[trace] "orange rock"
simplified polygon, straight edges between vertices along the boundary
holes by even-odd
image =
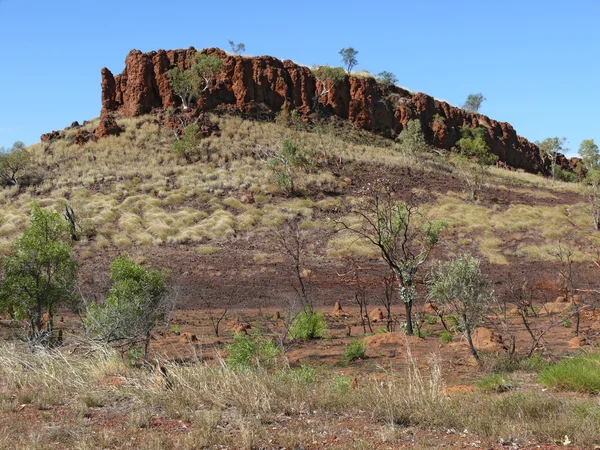
[[[384,315],[382,309],[378,307],[370,312],[369,314],[369,318],[372,323],[375,323],[380,322],[384,320]]]
[[[571,349],[575,349],[580,348],[583,344],[584,342],[582,338],[578,337],[574,337],[568,341],[568,347]]]
[[[555,303],[563,303],[567,302],[567,300],[565,296],[560,296],[556,298]]]
[[[437,314],[437,307],[434,302],[429,302],[425,304],[424,309],[424,313],[427,314],[433,315]]]
[[[198,340],[196,335],[188,332],[183,332],[185,333],[181,333],[179,341],[185,343],[197,342]]]
[[[339,317],[348,317],[348,314],[344,312],[339,301],[336,301],[333,309],[332,316]]]
[[[475,329],[472,335],[473,344],[477,349],[491,351],[499,351],[503,349],[503,343],[502,336],[485,327],[480,327]]]
[[[354,391],[355,390],[358,388],[358,381],[356,377],[354,377],[351,382],[351,387]]]

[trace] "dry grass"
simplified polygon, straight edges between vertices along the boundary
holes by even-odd
[[[398,373],[389,367],[376,381],[363,380],[357,390],[351,389],[349,377],[326,372],[314,379],[301,374],[308,369],[289,369],[285,365],[270,372],[260,368],[254,371],[234,372],[224,367],[210,367],[200,362],[184,365],[166,364],[172,389],[165,389],[155,385],[150,371],[129,366],[114,352],[100,348],[87,355],[69,355],[62,351],[32,353],[10,344],[1,344],[0,349],[0,405],[1,429],[0,446],[15,448],[59,447],[64,448],[129,448],[133,436],[143,448],[199,448],[211,444],[242,448],[248,445],[290,445],[291,439],[298,444],[312,442],[310,416],[327,417],[322,426],[335,433],[338,418],[347,417],[378,422],[383,434],[398,426],[409,426],[425,430],[468,429],[472,435],[493,440],[504,439],[533,440],[550,443],[568,436],[574,444],[590,447],[597,443],[600,435],[600,407],[593,399],[579,398],[564,399],[545,393],[465,394],[450,396],[444,393],[440,361],[432,360],[428,371],[419,370],[409,351],[406,372]],[[286,433],[272,433],[273,426],[281,416],[295,418],[295,438]],[[171,432],[149,424],[156,422],[186,424],[180,432]],[[99,428],[85,426],[89,417],[115,417]],[[35,416],[46,421],[47,426],[40,427],[37,421],[22,418]]]

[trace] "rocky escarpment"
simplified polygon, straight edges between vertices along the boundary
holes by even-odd
[[[282,61],[269,56],[255,57],[230,56],[220,49],[211,48],[200,52],[219,56],[223,61],[223,69],[210,89],[195,102],[203,110],[209,110],[224,104],[243,112],[260,106],[276,113],[283,108],[297,111],[306,115],[318,108],[351,122],[360,128],[391,137],[399,134],[410,120],[420,119],[427,141],[439,148],[451,149],[460,138],[460,128],[464,126],[484,126],[487,130],[487,140],[491,150],[504,163],[512,167],[534,172],[545,169],[538,147],[517,134],[510,124],[496,121],[484,115],[466,111],[422,93],[413,93],[396,86],[379,84],[374,78],[349,76],[319,99],[317,94],[323,90],[321,82],[315,79],[310,69],[288,60]],[[167,71],[176,65],[182,70],[188,68],[192,56],[197,52],[193,47],[189,49],[143,53],[134,49],[126,56],[126,67],[120,75],[115,76],[106,68],[102,68],[102,117],[109,117],[110,112],[118,111],[130,117],[151,112],[155,109],[180,106],[181,102],[172,92]],[[568,164],[563,156],[561,164]]]

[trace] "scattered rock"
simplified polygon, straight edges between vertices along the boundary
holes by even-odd
[[[436,315],[437,313],[437,306],[432,302],[427,302],[424,307],[424,313],[427,314],[432,315]]]
[[[584,345],[585,340],[583,338],[579,337],[574,337],[568,341],[568,347],[571,349],[575,349],[579,348],[583,345]]]
[[[156,389],[168,389],[172,388],[172,383],[169,377],[167,369],[158,361],[156,363],[154,375],[153,380],[153,387]]]
[[[354,377],[351,382],[351,387],[354,391],[355,390],[358,388],[358,381],[356,377]]]
[[[42,134],[40,138],[41,142],[50,142],[52,141],[60,138],[60,132],[58,131],[53,131],[48,133]]]
[[[119,127],[115,119],[110,114],[102,112],[99,124],[94,133],[97,138],[100,138],[111,135],[115,135],[118,136],[124,130],[120,127]]]
[[[94,141],[98,139],[97,138],[94,134],[84,130],[79,130],[75,136],[74,141],[74,143],[80,146],[82,146],[86,143],[90,141]]]
[[[571,307],[571,303],[567,302],[566,303],[560,302],[561,303],[554,302],[544,303],[544,307],[547,312],[547,313],[552,314],[561,313],[567,310]]]

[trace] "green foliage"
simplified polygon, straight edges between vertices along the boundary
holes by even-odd
[[[20,141],[16,141],[10,149],[0,148],[0,183],[5,185],[12,186],[25,184],[21,181],[23,181],[30,167],[31,159],[29,152],[27,151],[24,143]]]
[[[146,355],[152,330],[160,324],[168,322],[169,315],[173,307],[167,288],[168,272],[162,270],[148,269],[134,262],[126,256],[122,255],[115,259],[111,266],[110,271],[112,285],[102,307],[94,302],[88,305],[84,322],[87,332],[99,338],[103,341],[121,348],[126,349],[142,342],[146,345]]]
[[[489,152],[489,148],[485,140],[486,130],[480,127],[474,129],[470,127],[466,126],[461,129],[462,138],[456,143],[462,152],[456,157],[457,166],[467,185],[471,190],[472,198],[479,201],[481,188],[487,175],[487,167],[493,164],[498,160],[497,156]]]
[[[239,55],[244,52],[246,51],[246,49],[245,44],[241,43],[235,44],[235,42],[231,40],[228,41],[231,51],[234,55]]]
[[[439,339],[441,343],[449,343],[453,341],[453,336],[452,332],[445,330],[443,330],[440,334]]]
[[[582,159],[582,163],[585,173],[584,184],[586,188],[591,208],[591,213],[594,225],[597,230],[600,230],[600,152],[598,147],[593,140],[584,140],[579,147],[579,154]]]
[[[547,138],[542,141],[536,141],[535,144],[540,148],[540,155],[545,163],[550,166],[550,174],[553,180],[555,180],[557,176],[557,157],[559,153],[564,153],[569,150],[563,147],[566,142],[566,138],[554,137],[552,138]]]
[[[77,263],[73,255],[67,222],[60,213],[44,210],[35,204],[31,213],[30,225],[14,245],[14,252],[4,260],[4,280],[0,288],[0,308],[20,320],[28,318],[34,338],[43,340],[49,336],[42,328],[42,318],[45,313],[49,315],[48,331],[51,332],[53,314],[57,305],[64,303],[75,308],[75,297],[74,292],[77,281]]]
[[[505,392],[513,388],[513,384],[509,378],[506,374],[499,374],[493,373],[483,376],[476,384],[477,388],[484,393],[500,393]]]
[[[423,322],[426,324],[431,325],[435,325],[439,320],[438,316],[426,314],[423,317]]]
[[[429,296],[443,311],[455,314],[471,348],[474,358],[479,359],[471,338],[471,334],[481,321],[489,309],[494,294],[492,282],[480,271],[480,261],[476,258],[469,255],[463,255],[447,262],[439,263],[433,270],[428,281]]]
[[[226,361],[228,366],[235,371],[245,371],[264,367],[268,368],[274,366],[281,352],[280,348],[272,340],[264,340],[253,336],[239,334],[234,337],[234,341],[226,346],[228,356]]]
[[[348,362],[360,359],[364,359],[367,349],[367,345],[365,341],[361,340],[355,340],[348,344],[344,351],[343,361]]]
[[[315,370],[307,364],[302,364],[300,367],[287,369],[282,370],[278,372],[279,377],[285,381],[289,381],[300,384],[309,385],[313,384],[315,382],[316,378]]]
[[[213,56],[197,53],[194,57],[190,69],[181,71],[178,67],[173,68],[168,71],[168,75],[171,81],[170,85],[174,93],[181,98],[184,109],[187,109],[192,101],[202,92],[206,91],[211,85],[215,77],[222,69],[222,60],[217,56]]]
[[[406,127],[401,132],[398,138],[400,145],[400,149],[406,154],[412,154],[425,152],[428,148],[422,129],[420,120],[416,119],[408,122]]]
[[[289,196],[294,195],[296,188],[295,181],[297,169],[305,169],[311,164],[305,152],[303,145],[291,139],[285,138],[282,142],[281,151],[272,153],[269,163],[269,167],[273,172],[277,185]]]
[[[290,336],[293,340],[300,339],[306,340],[324,338],[328,337],[329,331],[323,314],[319,312],[315,312],[307,309],[296,316],[290,328],[289,333]]]
[[[199,92],[199,86],[196,79],[196,76],[192,70],[181,70],[177,67],[170,69],[167,73],[171,81],[170,85],[174,93],[181,98],[184,109],[188,108],[191,102],[195,100]]]
[[[357,57],[358,51],[351,47],[347,47],[349,48],[344,48],[339,51],[339,53],[342,57],[342,60],[348,74],[351,74],[352,68],[358,64]]]
[[[480,92],[476,94],[469,94],[462,108],[469,111],[475,112],[479,112],[481,105],[486,99]]]
[[[543,358],[541,354],[537,353],[532,356],[521,361],[520,364],[520,368],[525,371],[532,372],[540,372],[550,365],[547,360]]]
[[[377,81],[382,84],[389,85],[393,85],[397,83],[398,81],[397,77],[391,72],[387,71],[381,71],[377,76]]]
[[[350,392],[351,388],[352,379],[347,375],[340,374],[336,374],[332,379],[330,386],[331,390],[338,393],[343,394]]]
[[[600,353],[592,353],[594,354],[581,355],[570,358],[566,358],[553,365],[548,366],[541,371],[539,378],[540,383],[545,386],[560,390],[582,392],[592,394],[596,394],[600,393]]]
[[[344,69],[340,67],[333,67],[326,65],[324,65],[312,70],[313,75],[320,81],[324,84],[328,84],[332,87],[340,83],[345,79],[346,75]]]
[[[196,124],[190,124],[185,129],[183,137],[177,140],[173,143],[173,151],[178,155],[184,157],[187,163],[192,163],[197,161],[201,158],[203,150],[202,139],[203,136],[198,125]]]

